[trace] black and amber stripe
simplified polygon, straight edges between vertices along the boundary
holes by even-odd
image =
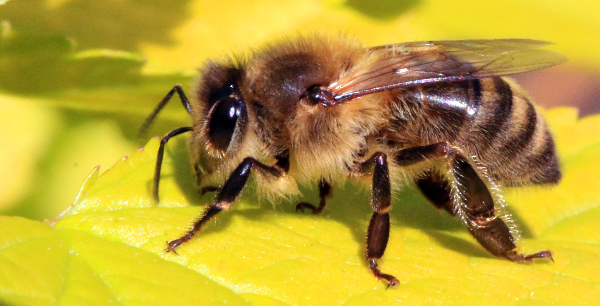
[[[553,140],[543,119],[520,87],[500,77],[492,77],[455,82],[439,83],[415,87],[401,96],[398,103],[403,112],[398,112],[397,118],[393,118],[395,132],[406,138],[412,137],[413,145],[423,145],[445,141],[460,148],[469,155],[476,156],[492,177],[508,185],[555,183],[561,178]]]
[[[467,123],[466,129],[466,133],[461,133],[466,145],[478,148],[478,153],[489,151],[493,143],[505,137],[505,130],[511,125],[511,117],[513,109],[513,94],[509,85],[499,77],[488,78],[472,81],[473,87],[473,98],[469,100],[473,115]]]
[[[481,104],[476,110],[472,120],[467,122],[461,134],[464,140],[462,144],[470,154],[476,155],[482,164],[487,167],[489,174],[493,177],[509,185],[552,183],[557,182],[560,177],[554,142],[543,119],[538,113],[520,88],[499,77],[480,79],[480,87],[473,86],[481,89]],[[480,96],[475,92],[474,97]]]

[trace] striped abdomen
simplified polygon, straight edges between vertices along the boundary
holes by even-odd
[[[416,87],[401,93],[397,109],[393,112],[392,127],[395,132],[401,135],[399,141],[416,145],[446,141],[460,148],[469,155],[476,156],[492,177],[508,185],[555,183],[561,178],[553,139],[542,116],[536,112],[535,107],[530,103],[523,90],[517,85],[500,77],[492,77],[459,82],[440,83]]]

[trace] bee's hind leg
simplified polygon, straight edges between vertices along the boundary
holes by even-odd
[[[425,176],[418,179],[415,183],[423,193],[436,207],[445,209],[454,216],[458,210],[453,206],[460,205],[459,209],[464,215],[469,230],[473,237],[486,249],[495,256],[503,257],[511,261],[522,262],[530,262],[535,258],[548,258],[552,260],[552,253],[547,250],[528,255],[517,253],[514,238],[505,222],[495,214],[496,210],[493,199],[486,185],[467,160],[458,153],[449,150],[448,154],[452,159],[452,166],[455,179],[459,180],[463,201],[456,203],[452,200],[450,184],[441,174],[427,171]]]
[[[332,193],[332,186],[323,179],[321,179],[319,183],[319,193],[320,201],[318,207],[306,202],[302,202],[296,205],[296,211],[302,211],[305,209],[311,209],[313,214],[318,214],[322,212],[326,206],[326,198],[331,197]]]
[[[448,181],[444,178],[442,174],[437,171],[427,170],[424,174],[415,181],[416,184],[426,198],[439,209],[444,209],[453,216],[457,215],[454,209],[454,204],[451,197],[451,190]]]

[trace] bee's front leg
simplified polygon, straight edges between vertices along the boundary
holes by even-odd
[[[175,252],[176,248],[190,239],[197,233],[206,222],[223,210],[227,210],[240,194],[248,179],[252,168],[254,167],[265,175],[269,175],[275,177],[281,177],[287,172],[287,168],[284,166],[287,160],[280,159],[274,166],[268,166],[251,157],[246,157],[231,174],[219,192],[216,200],[214,204],[208,207],[202,217],[195,222],[192,228],[186,234],[175,240],[168,242],[167,252],[171,251]]]
[[[153,186],[152,193],[153,199],[157,204],[159,201],[159,189],[160,177],[162,165],[162,159],[163,161],[165,147],[168,141],[173,137],[193,130],[193,127],[180,127],[166,134],[161,140],[157,154],[156,160],[155,169],[153,180]]]

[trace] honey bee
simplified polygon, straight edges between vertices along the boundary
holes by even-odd
[[[399,284],[397,277],[381,272],[377,262],[384,254],[389,239],[392,192],[411,182],[436,206],[461,219],[478,242],[493,255],[517,262],[529,262],[536,258],[553,258],[549,249],[528,255],[517,252],[515,242],[517,232],[501,209],[504,204],[498,192],[500,186],[513,186],[557,183],[561,177],[553,139],[544,120],[522,88],[503,76],[541,69],[563,62],[565,57],[542,48],[547,42],[525,39],[508,39],[414,42],[368,47],[346,37],[321,35],[316,34],[272,43],[251,53],[206,62],[195,85],[193,101],[188,100],[180,85],[175,86],[148,117],[140,130],[145,130],[175,92],[193,120],[192,126],[175,129],[162,139],[157,156],[152,196],[158,201],[160,173],[165,144],[176,135],[191,131],[190,144],[192,164],[203,192],[216,191],[216,199],[185,234],[167,243],[167,252],[172,251],[193,237],[213,217],[232,206],[252,175],[258,193],[270,200],[299,195],[298,185],[318,183],[320,202],[317,206],[304,202],[297,204],[296,210],[310,210],[315,214],[322,212],[332,192],[332,185],[351,180],[370,185],[372,214],[366,236],[366,260],[374,276],[392,286]]]

